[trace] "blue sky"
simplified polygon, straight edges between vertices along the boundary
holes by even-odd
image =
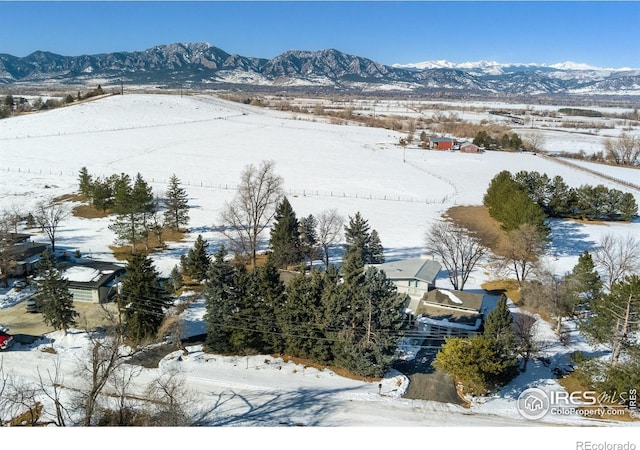
[[[271,58],[289,49],[316,50],[331,48],[372,59],[384,64],[407,63],[442,59],[458,63],[485,60],[507,63],[555,63],[569,61],[603,67],[640,67],[640,54],[638,28],[640,21],[640,2],[553,1],[489,2],[384,1],[324,2],[290,1],[279,2],[217,1],[101,1],[41,2],[0,0],[0,52],[23,57],[36,50],[44,50],[68,56],[119,51],[134,51],[174,42],[207,42],[228,52],[247,56]]]

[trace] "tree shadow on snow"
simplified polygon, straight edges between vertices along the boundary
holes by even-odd
[[[596,247],[596,243],[590,239],[589,235],[582,231],[583,225],[573,222],[565,220],[551,220],[548,222],[552,232],[551,253],[557,256],[578,256],[585,251],[592,251]]]
[[[197,426],[253,426],[257,427],[266,426],[332,426],[323,423],[323,419],[340,407],[341,401],[334,399],[344,392],[357,388],[343,389],[330,389],[326,390],[302,388],[295,391],[287,392],[257,392],[254,399],[253,394],[241,394],[229,389],[213,395],[214,403],[199,413],[193,425]],[[267,401],[263,400],[267,395],[271,396]],[[334,426],[341,425],[337,422]]]

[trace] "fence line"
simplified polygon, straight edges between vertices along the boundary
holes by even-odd
[[[443,204],[449,201],[458,193],[456,188],[454,196],[447,194],[440,198],[418,198],[391,194],[353,193],[349,193],[342,191],[325,191],[310,189],[289,189],[285,192],[287,196],[296,197],[324,197],[340,199],[352,199],[372,201],[383,201],[413,203],[432,204]],[[47,175],[77,177],[79,173],[53,169],[45,170],[40,169],[34,170],[29,168],[25,169],[20,168],[14,169],[6,167],[0,170],[7,172]],[[237,185],[221,184],[214,184],[189,180],[181,180],[183,186],[226,191],[238,191]],[[152,178],[145,180],[149,183],[159,185],[168,185],[169,180],[165,179],[160,179]],[[455,185],[443,178],[441,179],[450,184],[455,188]],[[103,177],[106,175],[92,174],[94,176]]]

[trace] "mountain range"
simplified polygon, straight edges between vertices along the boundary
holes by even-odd
[[[481,95],[513,95],[517,96],[554,95],[585,95],[640,96],[640,69],[604,69],[570,63],[549,66],[533,64],[500,64],[496,62],[486,62],[455,64],[445,61],[440,61],[401,65],[384,65],[367,58],[348,54],[332,49],[317,51],[290,50],[271,59],[248,57],[230,53],[206,43],[176,43],[168,45],[161,45],[142,51],[76,56],[63,56],[39,50],[23,58],[0,53],[0,85],[19,84],[34,85],[44,83],[65,85],[122,83],[163,87],[228,88],[322,90],[364,93],[404,92],[409,93],[437,93],[454,96]]]

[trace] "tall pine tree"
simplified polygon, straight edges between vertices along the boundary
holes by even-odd
[[[380,264],[384,263],[385,259],[384,254],[384,249],[381,242],[377,230],[373,229],[370,236],[369,251],[369,263],[374,264]]]
[[[199,282],[205,279],[210,265],[210,258],[207,251],[209,244],[206,240],[203,239],[199,234],[192,249],[189,250],[185,259],[182,269],[183,273],[195,280]]]
[[[317,270],[313,270],[310,276],[300,273],[286,286],[287,294],[285,303],[278,311],[278,320],[285,344],[285,353],[296,357],[313,359],[319,362],[328,363],[330,358],[330,354],[326,340],[323,323],[323,311],[322,297],[324,289],[324,274]]]
[[[75,310],[73,303],[73,297],[69,290],[69,282],[63,276],[57,266],[55,260],[49,250],[45,250],[40,260],[36,285],[35,300],[43,316],[45,323],[57,330],[63,330],[66,336],[68,329],[76,324],[76,318],[78,314]]]
[[[515,338],[513,328],[513,318],[507,304],[507,298],[503,293],[498,300],[494,309],[488,314],[484,323],[484,330],[483,335],[488,338],[494,340],[499,346],[504,357],[512,357],[515,353]]]
[[[116,217],[108,227],[116,233],[117,241],[130,244],[132,248],[132,254],[136,251],[135,246],[137,242],[144,238],[149,229],[147,223],[150,219],[154,210],[154,199],[151,187],[146,182],[139,173],[138,173],[132,186],[129,175],[123,174],[114,181],[114,210]]]
[[[271,230],[270,241],[271,252],[269,257],[271,264],[278,268],[285,268],[289,266],[299,264],[302,260],[299,225],[296,215],[287,198],[285,196],[276,209],[274,225]]]
[[[164,214],[165,222],[175,230],[178,231],[181,226],[187,226],[189,222],[189,214],[188,197],[186,191],[181,185],[180,181],[174,173],[170,179],[166,194],[165,205],[166,209]]]
[[[79,180],[79,192],[84,195],[90,196],[92,191],[93,185],[93,180],[86,167],[82,167],[79,173],[78,182]]]
[[[578,305],[582,304],[584,307],[588,308],[591,302],[598,298],[602,294],[603,283],[593,261],[591,254],[585,250],[579,257],[578,262],[566,277],[568,288],[570,292],[575,298],[575,304]]]
[[[370,227],[367,220],[362,217],[359,210],[353,217],[349,216],[349,222],[345,226],[345,231],[346,249],[347,253],[356,252],[359,256],[364,265],[369,261],[370,231]]]
[[[169,301],[164,298],[163,291],[157,279],[158,274],[151,259],[144,254],[133,254],[126,267],[126,275],[122,282],[122,291],[120,301],[120,308],[124,313],[126,333],[133,342],[139,342],[154,337],[165,316],[165,310],[169,305]]]
[[[310,266],[312,266],[314,261],[318,256],[318,240],[316,230],[317,222],[313,214],[300,219],[299,224],[300,243],[301,247],[301,253]]]
[[[216,254],[207,274],[207,279],[204,292],[206,312],[205,318],[207,333],[205,344],[206,349],[211,352],[224,354],[233,351],[231,340],[232,334],[235,328],[234,316],[238,308],[239,297],[236,285],[236,272],[229,262],[225,260],[227,253],[225,247],[221,246]]]

